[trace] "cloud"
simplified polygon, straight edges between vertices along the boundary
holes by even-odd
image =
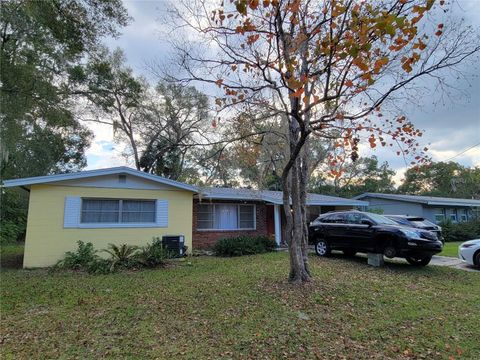
[[[430,154],[435,161],[445,161],[455,156],[464,150],[480,141],[480,85],[478,63],[465,70],[466,80],[447,73],[444,77],[457,88],[463,89],[462,95],[455,97],[441,97],[434,91],[402,106],[407,117],[419,128],[424,130],[424,136],[420,139],[422,145],[430,148]],[[134,20],[130,25],[123,30],[123,35],[117,39],[108,39],[107,44],[110,48],[121,47],[125,51],[128,62],[135,72],[149,78],[153,77],[146,68],[145,64],[150,61],[166,61],[171,56],[171,50],[166,41],[160,39],[160,31],[163,25],[161,21],[166,14],[168,1],[163,0],[157,1],[125,1],[124,3]],[[121,155],[123,150],[119,145],[114,143],[111,127],[95,124],[90,126],[96,135],[92,147],[87,151],[88,169],[127,163]],[[378,148],[375,152],[365,146],[361,151],[362,156],[376,155],[380,162],[388,161],[391,167],[397,171],[396,179],[401,179],[408,165],[402,157],[396,155],[397,148]],[[453,3],[452,14],[464,18],[464,22],[478,26],[480,22],[480,0],[463,0]],[[480,166],[480,146],[452,159],[466,166]]]
[[[87,160],[87,170],[127,165],[127,166],[131,166],[127,160],[121,155],[124,149],[122,145],[115,144],[113,137],[113,131],[111,126],[97,123],[89,123],[89,127],[93,132],[95,137],[92,144],[86,152]]]

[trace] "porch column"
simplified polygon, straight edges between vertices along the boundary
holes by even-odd
[[[281,225],[281,220],[280,205],[275,204],[274,207],[274,216],[275,236],[275,241],[278,247],[280,245],[281,241],[281,232],[282,234]]]

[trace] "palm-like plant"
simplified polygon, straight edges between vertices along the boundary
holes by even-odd
[[[107,252],[111,257],[111,269],[115,268],[117,265],[124,266],[128,266],[132,261],[139,247],[130,245],[124,244],[118,246],[114,244],[109,244],[108,248],[103,251]]]

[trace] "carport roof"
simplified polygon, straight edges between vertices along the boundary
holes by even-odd
[[[368,197],[377,198],[407,202],[418,203],[433,206],[459,206],[476,207],[480,207],[480,200],[470,199],[453,198],[441,197],[425,196],[409,195],[393,194],[373,193],[365,193],[353,198],[358,200],[368,198]]]
[[[281,205],[283,202],[283,196],[281,191],[244,189],[243,189],[208,187],[199,189],[200,194],[197,198],[216,200],[233,200],[256,201],[263,201]],[[309,193],[307,196],[307,205],[312,206],[368,206],[368,202],[352,199]]]

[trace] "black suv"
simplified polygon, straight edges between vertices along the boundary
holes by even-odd
[[[387,258],[404,257],[410,264],[424,266],[429,263],[433,255],[442,251],[443,244],[437,237],[437,235],[429,231],[403,226],[381,215],[356,211],[346,211],[342,212],[332,212],[321,215],[309,225],[309,231],[310,241],[314,243],[317,256],[329,256],[332,250],[342,250],[345,255],[352,256],[359,252],[383,253]]]
[[[383,215],[386,217],[396,222],[401,225],[430,231],[436,234],[439,240],[441,240],[444,244],[444,240],[442,234],[442,228],[439,226],[422,217],[413,216],[405,215]]]

